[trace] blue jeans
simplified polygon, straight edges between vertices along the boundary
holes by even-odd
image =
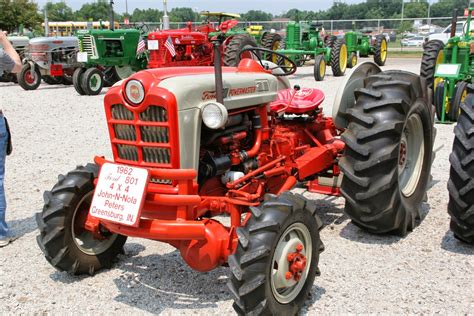
[[[4,186],[5,163],[8,137],[6,127],[5,120],[2,114],[0,114],[0,238],[8,236],[8,227],[5,219],[6,207],[6,202]]]

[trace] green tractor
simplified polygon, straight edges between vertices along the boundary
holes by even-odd
[[[374,62],[380,66],[384,66],[387,58],[388,52],[388,45],[387,40],[385,36],[381,34],[376,36],[374,40],[371,39],[373,38],[369,35],[354,31],[350,31],[345,33],[345,41],[347,46],[348,54],[348,63],[347,67],[352,68],[357,65],[358,60],[358,56],[363,57],[374,56]]]
[[[442,42],[438,40],[433,40],[426,43],[422,60],[421,71],[421,75],[426,79],[428,86],[433,92],[433,102],[435,106],[437,119],[442,123],[447,122],[456,122],[460,113],[460,106],[467,96],[467,88],[468,84],[473,82],[474,68],[474,37],[471,33],[471,16],[474,11],[474,1],[470,0],[469,4],[467,21],[464,25],[463,34],[459,36],[455,35],[457,19],[456,9],[453,14],[451,31],[451,36],[446,45]]]
[[[115,29],[114,11],[113,10],[114,1],[110,0],[109,12],[110,14],[110,29],[95,29],[81,30],[76,33],[79,41],[79,51],[77,54],[77,61],[83,65],[76,69],[73,75],[73,83],[76,90],[80,95],[98,95],[104,86],[110,86],[120,80],[127,78],[135,72],[147,68],[146,42],[144,40],[149,30],[147,26],[143,24],[134,29]]]
[[[77,57],[78,62],[82,63],[82,67],[75,70],[73,77],[73,81],[76,91],[81,95],[96,95],[100,93],[104,85],[111,85],[120,80],[128,77],[135,72],[146,68],[147,62],[146,54],[142,53],[138,50],[138,45],[145,45],[142,38],[142,32],[137,29],[122,29],[116,30],[98,29],[80,30],[77,35],[79,40],[79,51]]]
[[[326,66],[330,64],[334,76],[343,76],[347,67],[348,61],[348,48],[343,39],[338,39],[334,36],[330,36],[324,39],[319,35],[322,30],[322,24],[303,22],[289,22],[287,28],[285,44],[284,48],[276,52],[286,55],[295,63],[300,66],[309,58],[315,60],[314,71],[314,76],[317,81],[323,80],[326,73]]]

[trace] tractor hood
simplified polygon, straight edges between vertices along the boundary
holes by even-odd
[[[15,49],[20,48],[24,48],[28,45],[30,40],[28,37],[24,36],[8,36],[8,39],[12,45]],[[1,44],[0,47],[2,47]]]
[[[51,50],[56,48],[67,47],[78,47],[78,41],[77,37],[69,36],[71,37],[44,37],[34,38],[29,41],[30,46],[36,46],[41,45],[42,47],[46,47],[42,45],[47,45],[47,47],[45,50]]]
[[[228,110],[232,110],[271,102],[276,99],[278,91],[278,82],[275,76],[265,73],[235,72],[235,68],[224,69],[223,75],[224,91],[224,104]],[[158,85],[174,94],[176,98],[179,111],[192,109],[195,108],[199,109],[207,103],[216,100],[214,69],[210,67],[210,73],[178,75],[167,78],[163,78]]]

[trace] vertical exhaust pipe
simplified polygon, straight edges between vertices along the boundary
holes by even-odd
[[[457,15],[457,9],[454,9],[453,12],[451,26],[451,32],[450,36],[451,38],[455,36],[456,34]]]
[[[222,73],[222,65],[221,46],[225,38],[225,34],[219,34],[214,40],[213,38],[214,58],[215,81],[216,95],[216,101],[222,104],[224,103],[224,91]]]
[[[110,12],[109,13],[110,15],[109,24],[110,22],[109,29],[113,31],[115,30],[114,10],[113,8],[114,4],[114,0],[110,0],[110,9],[109,7]]]

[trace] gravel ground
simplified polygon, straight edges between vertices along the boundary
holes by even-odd
[[[206,273],[194,272],[183,263],[178,252],[166,244],[131,238],[125,247],[125,253],[113,269],[104,271],[92,277],[71,277],[52,268],[44,258],[35,241],[37,233],[34,214],[42,209],[42,191],[52,188],[58,174],[90,161],[95,154],[111,157],[102,103],[103,95],[95,97],[79,97],[72,87],[42,85],[37,91],[28,92],[13,84],[0,83],[0,105],[10,122],[14,136],[14,153],[7,161],[6,186],[8,204],[7,219],[18,239],[8,247],[0,249],[0,313],[50,313],[54,314],[77,313],[102,313],[139,314],[152,313],[175,314],[232,314],[232,300],[226,289],[227,270],[222,268]],[[370,235],[354,226],[343,214],[344,199],[305,193],[307,197],[316,200],[319,207],[319,214],[326,226],[321,234],[327,250],[321,255],[321,277],[317,278],[303,313],[415,313],[468,314],[474,312],[474,249],[457,241],[449,230],[449,217],[446,210],[448,197],[446,186],[449,173],[449,157],[453,136],[453,125],[437,125],[438,133],[435,148],[443,146],[438,153],[433,168],[433,185],[428,194],[429,200],[423,206],[423,218],[419,226],[405,238]],[[304,67],[291,79],[293,83],[324,90],[327,97],[323,108],[329,114],[336,91],[342,80],[329,74],[324,82],[316,83],[313,78],[312,67]],[[384,69],[401,69],[419,72],[419,61],[415,59],[391,59]]]

